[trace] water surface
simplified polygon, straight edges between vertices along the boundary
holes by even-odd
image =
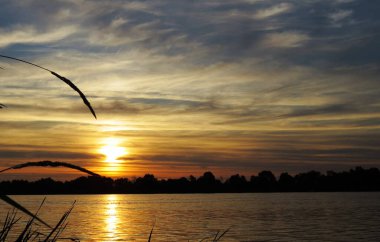
[[[73,236],[85,241],[147,241],[150,231],[154,224],[153,241],[199,241],[204,238],[213,236],[219,231],[230,229],[221,241],[306,241],[358,241],[380,241],[380,193],[273,193],[269,194],[166,194],[144,195],[60,195],[48,196],[40,216],[51,224],[56,223],[75,199],[77,202],[73,211],[69,218],[69,223],[64,236]],[[45,196],[11,196],[17,201],[34,211]],[[0,202],[0,214],[2,219],[10,207]]]

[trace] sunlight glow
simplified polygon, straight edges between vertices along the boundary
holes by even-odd
[[[133,127],[133,125],[132,124],[120,121],[110,120],[106,120],[101,123],[101,125],[100,130],[103,132],[113,132],[120,131],[133,130],[137,130],[137,128]]]
[[[119,139],[115,138],[108,138],[104,140],[104,146],[100,148],[99,152],[105,156],[105,162],[114,163],[115,163],[119,162],[118,158],[128,154],[128,153],[125,147],[123,147],[118,145],[122,142]]]

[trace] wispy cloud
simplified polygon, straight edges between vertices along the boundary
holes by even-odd
[[[19,44],[41,44],[52,43],[66,38],[73,34],[76,30],[76,26],[67,26],[52,30],[48,32],[44,32],[36,30],[32,25],[28,25],[26,26],[17,26],[9,30],[0,28],[0,34],[2,37],[0,41],[0,47],[6,47],[10,45]]]
[[[263,41],[263,45],[267,47],[290,48],[299,47],[306,43],[310,38],[307,34],[293,31],[288,31],[286,32],[272,33],[265,35],[262,41]]]
[[[293,5],[289,3],[282,3],[263,9],[258,10],[254,15],[255,18],[258,19],[264,19],[268,18],[285,13],[287,13],[291,11],[293,7]]]
[[[347,18],[352,15],[353,11],[351,10],[340,10],[336,12],[330,14],[329,17],[333,22],[338,22]]]

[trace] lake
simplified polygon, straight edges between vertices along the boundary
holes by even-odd
[[[84,195],[10,196],[34,212],[44,197],[48,198],[40,213],[40,217],[51,224],[56,223],[75,199],[77,203],[69,218],[69,223],[64,235],[78,238],[82,241],[147,241],[151,230],[155,224],[151,241],[199,241],[207,237],[214,237],[217,232],[229,229],[221,241],[327,241],[380,241],[380,192],[371,193],[280,193],[222,194],[181,194],[125,195]],[[1,202],[0,207],[1,221],[10,207]]]

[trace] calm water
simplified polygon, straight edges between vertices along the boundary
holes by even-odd
[[[322,241],[380,241],[380,193],[292,193],[288,194],[202,194],[180,195],[65,195],[47,196],[47,202],[39,215],[44,219],[52,224],[58,221],[60,217],[73,201],[78,201],[69,219],[69,224],[64,235],[77,237],[84,241],[147,241],[151,228],[155,222],[153,241],[199,241],[205,237],[212,236],[219,230],[230,229],[222,241],[303,241],[307,240]],[[34,211],[38,206],[44,196],[11,196],[17,201]],[[7,205],[0,203],[0,214],[2,219],[9,209]]]

